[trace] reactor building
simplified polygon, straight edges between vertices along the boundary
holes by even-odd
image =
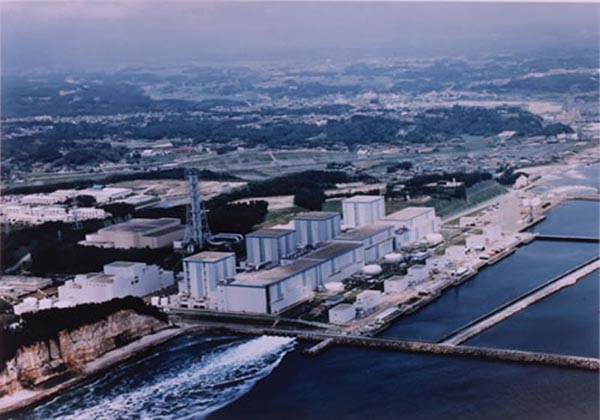
[[[344,201],[344,225],[354,227],[342,231],[341,216],[338,212],[308,212],[295,217],[293,223],[295,229],[261,229],[247,235],[246,247],[247,257],[245,271],[237,272],[235,254],[226,252],[201,252],[183,259],[184,278],[180,285],[180,302],[189,306],[227,312],[265,314],[277,314],[312,298],[318,293],[326,289],[328,283],[337,283],[361,271],[365,265],[379,262],[399,247],[421,240],[428,234],[438,230],[439,221],[433,208],[419,207],[410,207],[387,216],[383,215],[383,197],[373,196],[356,196]],[[348,314],[339,315],[341,322]]]

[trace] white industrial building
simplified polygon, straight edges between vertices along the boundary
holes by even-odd
[[[328,310],[329,322],[333,324],[343,325],[348,323],[353,320],[356,316],[356,309],[354,305],[347,303],[341,303],[332,308]]]
[[[364,261],[366,265],[381,260],[385,255],[394,252],[394,227],[387,225],[370,225],[354,229],[348,230],[337,237],[335,241],[344,241],[361,242],[364,248]]]
[[[340,234],[341,228],[341,218],[339,213],[335,212],[311,212],[298,215],[294,219],[294,223],[298,238],[298,242],[301,247],[310,246],[314,246],[320,243],[328,241],[333,239]]]
[[[184,278],[184,283],[185,291],[191,298],[205,300],[208,308],[215,309],[220,309],[218,302],[218,293],[217,286],[221,283],[234,279],[236,272],[235,263],[235,254],[230,252],[220,252],[204,251],[188,257],[183,260]]]
[[[110,215],[103,210],[91,207],[71,208],[67,206],[58,204],[46,205],[34,205],[24,204],[8,203],[0,205],[0,215],[3,222],[8,223],[20,223],[32,225],[40,224],[48,222],[59,222],[70,223],[93,219],[104,219]]]
[[[234,253],[203,252],[184,259],[184,280],[182,294],[187,294],[209,309],[233,312],[258,313],[274,314],[282,311],[310,298],[328,282],[338,282],[359,271],[363,264],[363,254],[362,245],[357,242],[332,242],[288,264],[269,269],[244,272],[235,275],[235,257]]]
[[[112,263],[105,265],[102,273],[91,273],[78,275],[58,288],[59,302],[70,305],[106,301],[116,298],[128,296],[136,296],[141,297],[174,285],[174,279],[173,272],[164,270],[156,265],[149,265],[139,262],[116,261]]]
[[[246,235],[246,242],[247,264],[253,267],[258,267],[267,264],[279,265],[281,259],[289,256],[297,250],[297,238],[295,230],[287,229],[262,229]]]
[[[380,291],[372,290],[365,290],[357,295],[355,305],[357,309],[364,312],[368,312],[377,306],[381,302],[382,298],[382,294]]]
[[[361,244],[356,242],[341,242],[335,241],[326,245],[303,257],[302,259],[315,261],[319,262],[319,268],[320,274],[318,287],[323,286],[327,283],[334,282],[339,282],[348,277],[360,271],[364,264],[364,251]]]
[[[396,247],[404,246],[418,241],[424,238],[428,234],[437,232],[439,230],[440,220],[435,214],[435,209],[428,207],[407,207],[399,211],[386,216],[381,221],[382,224],[393,225],[396,231]]]
[[[345,227],[361,227],[375,224],[385,216],[385,202],[383,196],[363,195],[356,195],[342,201],[343,221]]]
[[[178,218],[169,218],[147,219],[136,218],[98,230],[95,234],[87,234],[85,240],[80,242],[81,245],[126,249],[133,248],[150,248],[154,249],[172,246],[173,241],[180,241],[184,238],[185,228]]]
[[[396,293],[401,292],[407,289],[411,286],[410,281],[410,276],[394,276],[384,281],[384,293]]]
[[[279,266],[268,270],[240,273],[233,282],[224,284],[220,288],[220,310],[235,312],[257,313],[270,314],[278,313],[299,303],[313,297],[318,284],[322,283],[319,267],[320,261],[299,259],[285,266]]]

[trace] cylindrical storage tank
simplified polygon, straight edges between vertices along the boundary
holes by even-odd
[[[382,267],[376,264],[371,264],[369,265],[364,266],[362,270],[364,274],[372,276],[380,274],[382,271]]]
[[[398,253],[390,253],[386,255],[385,254],[384,261],[387,263],[398,263],[404,261],[404,257],[402,254]]]
[[[169,301],[168,297],[163,297],[161,298],[160,299],[160,306],[167,306],[169,305]]]
[[[441,234],[437,233],[430,233],[426,235],[426,240],[429,244],[436,245],[442,243],[444,240],[443,236]]]
[[[154,297],[151,297],[151,305],[155,306],[159,306],[160,302],[160,297],[156,296],[152,296]]]

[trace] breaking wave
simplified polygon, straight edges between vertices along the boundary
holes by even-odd
[[[93,382],[82,386],[70,395],[63,395],[33,410],[32,417],[41,418],[92,419],[159,418],[196,419],[203,418],[247,393],[256,382],[268,375],[294,346],[294,338],[262,336],[245,342],[236,341],[223,344],[216,340],[217,345],[196,358],[193,353],[185,350],[190,344],[174,346],[181,355],[171,354],[169,363],[160,360],[160,354],[156,353],[141,361],[121,367]],[[143,368],[142,379],[133,371]]]

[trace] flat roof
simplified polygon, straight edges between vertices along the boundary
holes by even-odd
[[[176,231],[180,231],[184,232],[185,230],[185,226],[181,225],[176,225],[174,226],[168,226],[164,228],[145,234],[144,235],[144,236],[149,237],[157,237],[165,235]]]
[[[277,283],[320,264],[320,262],[303,258],[301,258],[289,264],[266,270],[261,270],[236,274],[236,280],[228,284],[231,285],[258,287],[263,287]]]
[[[326,245],[304,256],[303,259],[309,259],[322,261],[327,260],[354,249],[356,249],[362,246],[362,244],[355,242],[341,242],[333,241],[335,242],[330,242]]]
[[[168,224],[176,223],[181,227],[179,218],[161,218],[155,219],[139,218],[135,218],[127,221],[103,228],[99,230],[104,232],[111,231],[117,231],[137,233],[141,233],[150,230],[156,229]]]
[[[412,219],[416,217],[432,211],[435,209],[432,207],[407,207],[403,209],[394,213],[388,215],[384,217],[384,220],[405,220]]]
[[[341,303],[337,305],[330,309],[328,310],[331,311],[338,311],[347,310],[354,307],[353,304],[347,303]]]
[[[343,202],[354,203],[371,203],[376,201],[383,200],[383,196],[375,195],[357,195],[350,197],[343,200]]]
[[[204,251],[199,253],[198,253],[185,258],[184,261],[194,261],[211,262],[215,262],[231,256],[235,256],[235,253],[231,252]]]
[[[146,264],[141,262],[123,261],[115,261],[105,265],[106,268],[106,266],[117,267],[122,268],[129,267],[133,266],[137,264]]]
[[[247,237],[279,237],[295,232],[295,230],[291,229],[269,228],[261,229],[250,233],[245,236]]]
[[[340,216],[340,213],[336,212],[320,212],[314,211],[316,212],[309,212],[300,214],[295,217],[295,219],[310,219],[314,220],[315,219],[322,220],[331,218],[336,216]]]
[[[346,231],[339,235],[336,240],[362,241],[374,235],[385,231],[389,229],[395,229],[392,225],[378,225],[370,225],[364,226]]]

